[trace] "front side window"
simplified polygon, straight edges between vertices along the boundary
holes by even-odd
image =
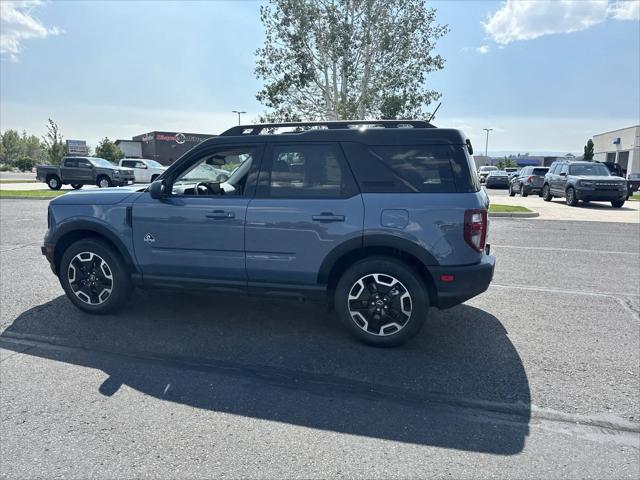
[[[299,145],[274,145],[273,150],[269,183],[270,196],[278,198],[298,198],[302,197],[315,198],[336,198],[350,195],[353,191],[349,176],[336,145],[330,144],[301,144]]]
[[[240,196],[244,195],[249,174],[255,161],[257,148],[253,147],[233,147],[205,154],[179,175],[173,182],[173,187],[172,191],[174,195],[231,195]]]
[[[568,173],[568,166],[567,164],[563,164],[560,170],[560,174],[565,173],[565,174]]]

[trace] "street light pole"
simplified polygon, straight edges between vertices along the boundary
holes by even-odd
[[[485,153],[485,157],[488,157],[488,144],[489,132],[493,130],[492,128],[485,128],[482,130],[486,131],[486,136]]]
[[[238,116],[238,125],[241,125],[241,114],[244,114],[248,112],[244,111],[239,111],[233,110],[232,113],[236,113]]]

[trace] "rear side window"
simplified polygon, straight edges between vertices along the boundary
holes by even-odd
[[[269,196],[277,198],[339,198],[353,195],[356,191],[350,172],[345,164],[337,144],[297,144],[293,145],[274,145],[272,154],[269,184]]]
[[[546,168],[534,168],[532,173],[533,175],[544,176],[548,171],[548,169]]]
[[[344,143],[344,147],[362,193],[404,192],[411,193],[439,193],[472,192],[478,190],[474,176],[471,172],[468,160],[462,146],[444,145],[417,145],[369,146],[353,143]]]
[[[64,160],[64,166],[67,167],[77,167],[78,165],[78,160],[75,158],[69,158]]]
[[[136,168],[136,163],[135,161],[126,160],[122,161],[122,167],[132,168]]]

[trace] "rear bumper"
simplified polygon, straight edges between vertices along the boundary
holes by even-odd
[[[434,306],[440,309],[450,308],[478,295],[487,290],[492,280],[495,266],[495,257],[490,255],[484,255],[480,263],[467,266],[460,266],[448,267],[444,266],[432,267],[428,267],[433,277],[436,292],[436,302]],[[453,275],[453,281],[443,281],[442,278],[451,278]]]
[[[542,191],[543,186],[541,185],[537,186],[533,185],[524,185],[525,192],[528,193],[538,193]]]

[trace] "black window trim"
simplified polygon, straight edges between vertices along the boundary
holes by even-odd
[[[264,153],[255,193],[255,198],[263,198],[282,200],[324,200],[347,199],[352,198],[360,194],[359,188],[345,154],[341,146],[339,141],[319,141],[315,142],[287,141],[278,142],[274,141],[267,144]],[[347,184],[347,193],[339,196],[316,195],[294,196],[271,196],[271,169],[273,162],[274,147],[299,146],[320,146],[329,145],[333,147],[336,154],[338,163],[342,171],[343,177],[343,183]]]

